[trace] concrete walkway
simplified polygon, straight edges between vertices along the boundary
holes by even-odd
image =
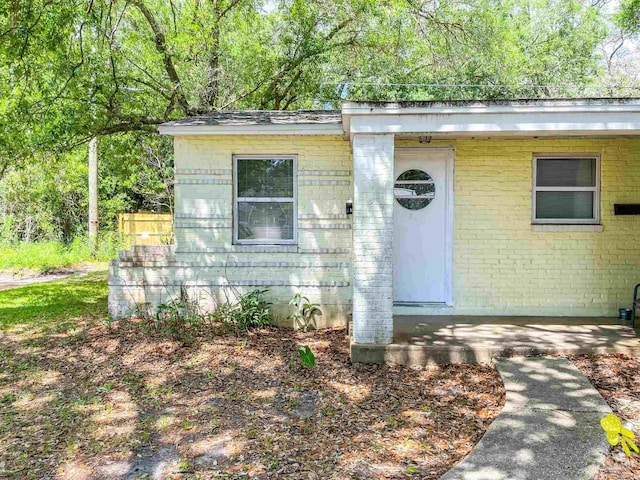
[[[55,274],[45,274],[34,276],[20,277],[8,274],[0,274],[0,291],[7,290],[37,283],[45,283],[60,280],[71,277],[75,273],[57,273]]]
[[[497,362],[496,366],[503,379],[506,391],[506,403],[503,410],[489,428],[475,449],[455,467],[439,479],[443,480],[591,480],[596,473],[608,449],[608,444],[599,423],[600,419],[611,411],[597,391],[572,363],[565,359],[539,357],[503,359]]]
[[[21,274],[16,274],[6,271],[0,270],[0,291],[12,289],[34,284],[45,283],[66,279],[74,276],[83,275],[95,271],[108,269],[106,262],[104,263],[83,263],[69,268],[55,269],[54,271],[44,274],[33,271],[26,271]]]

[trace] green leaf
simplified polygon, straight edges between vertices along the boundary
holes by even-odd
[[[309,346],[306,345],[302,347],[297,349],[300,358],[303,364],[304,365],[311,368],[315,366],[315,357]]]

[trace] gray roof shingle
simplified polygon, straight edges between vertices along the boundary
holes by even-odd
[[[251,110],[241,111],[235,111],[223,111],[176,120],[170,121],[162,125],[165,126],[233,126],[256,125],[316,125],[320,124],[329,125],[341,125],[341,112],[338,110],[314,110],[280,111]]]

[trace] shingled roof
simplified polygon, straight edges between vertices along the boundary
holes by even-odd
[[[287,111],[241,110],[218,112],[171,121],[164,124],[164,126],[231,126],[264,125],[340,125],[341,121],[341,112],[338,110],[307,110]]]

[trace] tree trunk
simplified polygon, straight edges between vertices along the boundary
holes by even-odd
[[[220,25],[221,21],[219,17],[220,13],[217,1],[214,5],[214,14],[216,19],[211,31],[210,37],[211,43],[211,50],[209,55],[208,64],[206,84],[203,96],[203,106],[215,109],[218,100],[219,86],[220,62]]]
[[[88,216],[89,220],[89,239],[92,251],[92,253],[95,253],[97,248],[98,230],[98,164],[97,141],[97,137],[93,137],[89,143],[89,171],[88,175],[89,197],[89,212]]]

